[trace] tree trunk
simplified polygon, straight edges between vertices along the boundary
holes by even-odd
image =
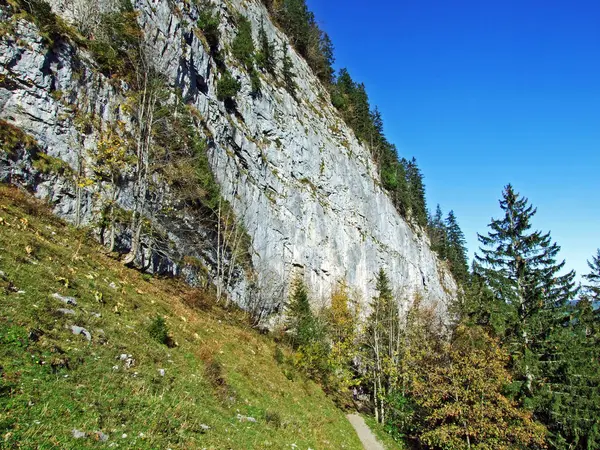
[[[124,259],[124,264],[131,264],[135,259],[139,250],[143,223],[143,212],[145,208],[146,198],[148,190],[149,179],[150,153],[152,145],[152,133],[154,117],[154,109],[157,98],[157,93],[153,92],[153,88],[148,89],[148,74],[144,73],[144,86],[140,110],[140,119],[137,146],[137,170],[136,203],[133,214],[132,221],[132,227],[135,231],[132,237],[132,243],[130,252]]]
[[[110,212],[111,216],[110,223],[110,238],[109,251],[113,253],[115,246],[115,205],[117,197],[116,177],[115,177],[114,172],[111,177],[111,181],[113,188],[111,199],[111,203]]]

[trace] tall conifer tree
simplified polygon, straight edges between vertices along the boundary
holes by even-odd
[[[510,306],[515,313],[506,319],[511,321],[507,328],[508,339],[514,341],[513,354],[524,362],[522,369],[526,378],[525,389],[531,393],[534,372],[535,347],[542,342],[551,325],[556,312],[576,295],[573,271],[563,275],[558,274],[566,262],[556,263],[556,257],[561,247],[551,242],[550,233],[543,234],[539,231],[531,231],[531,220],[537,210],[515,191],[510,184],[505,188],[500,205],[505,217],[492,220],[489,226],[491,230],[487,236],[477,235],[483,247],[480,255],[475,256],[481,273],[497,297]]]
[[[442,259],[446,259],[446,228],[444,222],[443,214],[439,203],[436,207],[435,213],[431,219],[431,222],[429,228],[429,234],[431,241],[432,245],[432,249],[437,252],[438,256]]]
[[[445,221],[446,251],[446,255],[449,262],[451,270],[457,281],[461,283],[467,283],[469,274],[468,268],[466,240],[453,211],[451,209]]]
[[[590,449],[600,448],[600,361],[598,356],[600,352],[600,322],[597,311],[593,310],[592,303],[585,297],[569,309],[568,321],[565,325],[554,328],[548,337],[541,360],[541,372],[543,377],[533,402],[538,418],[546,424],[550,432],[549,442],[554,449]]]
[[[307,345],[313,341],[316,337],[317,326],[315,318],[310,307],[307,287],[301,278],[297,278],[293,283],[289,303],[287,307],[287,328],[291,331],[292,339],[292,344],[294,348],[298,348],[302,346]]]
[[[499,219],[492,219],[488,236],[479,235],[481,255],[476,255],[477,269],[498,299],[509,307],[503,314],[504,326],[497,327],[504,330],[504,340],[512,357],[512,368],[515,376],[514,391],[524,404],[532,409],[551,428],[555,428],[560,420],[554,407],[556,403],[552,388],[553,384],[559,385],[565,381],[555,369],[559,364],[568,364],[571,356],[557,350],[557,336],[569,326],[569,303],[577,293],[574,282],[575,272],[560,275],[565,263],[556,261],[560,247],[551,241],[550,234],[531,230],[531,221],[537,210],[509,184],[505,189],[499,204],[505,216]]]
[[[389,151],[395,155],[396,155],[396,160],[394,164],[396,172],[397,186],[393,194],[394,203],[398,211],[403,217],[407,217],[410,206],[410,199],[406,175],[406,170],[403,164],[397,160],[397,150],[395,144],[390,144]]]
[[[427,210],[425,196],[425,188],[422,175],[420,169],[418,168],[416,159],[412,158],[409,162],[406,163],[406,173],[407,177],[409,194],[410,198],[412,215],[418,224],[425,227],[427,223]]]
[[[586,280],[585,281],[584,288],[585,292],[589,297],[591,301],[596,302],[600,302],[600,249],[598,249],[596,255],[592,259],[592,261],[588,261],[590,272],[582,277]]]
[[[528,199],[521,197],[510,184],[505,187],[500,205],[505,217],[493,220],[489,225],[491,229],[487,236],[478,235],[479,240],[483,246],[480,250],[482,255],[475,255],[481,271],[498,297],[515,308],[521,323],[519,327],[526,325],[528,319],[543,309],[563,306],[576,295],[573,271],[563,275],[558,274],[563,269],[565,262],[556,263],[556,258],[560,248],[556,243],[552,243],[549,233],[543,234],[539,231],[531,231],[531,220],[538,210],[528,204]]]

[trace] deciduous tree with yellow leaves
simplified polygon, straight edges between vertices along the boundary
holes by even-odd
[[[516,404],[503,394],[503,389],[511,378],[506,368],[509,356],[481,327],[468,327],[459,325],[453,334],[451,341],[444,344],[442,351],[430,367],[422,367],[411,388],[415,400],[426,412],[419,440],[431,448],[448,449],[519,449],[544,447],[546,430],[542,425],[533,421],[531,413],[517,408]]]
[[[352,299],[347,283],[344,279],[334,290],[331,297],[331,306],[326,311],[326,318],[329,337],[331,341],[331,346],[329,356],[329,364],[331,373],[329,382],[331,390],[335,392],[345,392],[354,382],[354,373],[352,369],[353,361],[357,354],[356,344],[359,312],[358,303]]]

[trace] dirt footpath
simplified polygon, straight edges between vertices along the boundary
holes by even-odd
[[[362,443],[365,450],[385,450],[382,444],[378,441],[369,428],[366,424],[364,420],[360,415],[356,414],[350,414],[346,416],[356,431]]]

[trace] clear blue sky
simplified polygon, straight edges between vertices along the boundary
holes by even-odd
[[[424,174],[430,210],[439,202],[445,214],[453,208],[467,239],[471,256],[478,247],[476,232],[486,233],[490,218],[501,215],[498,203],[503,187],[509,182],[538,208],[533,227],[550,232],[562,249],[560,256],[581,275],[587,272],[587,263],[600,245],[600,52],[600,0],[564,0],[451,0],[306,0],[321,26],[329,33],[336,49],[336,67],[347,67],[354,79],[365,83],[372,103],[381,109],[388,138],[398,146],[401,156],[415,156]]]

